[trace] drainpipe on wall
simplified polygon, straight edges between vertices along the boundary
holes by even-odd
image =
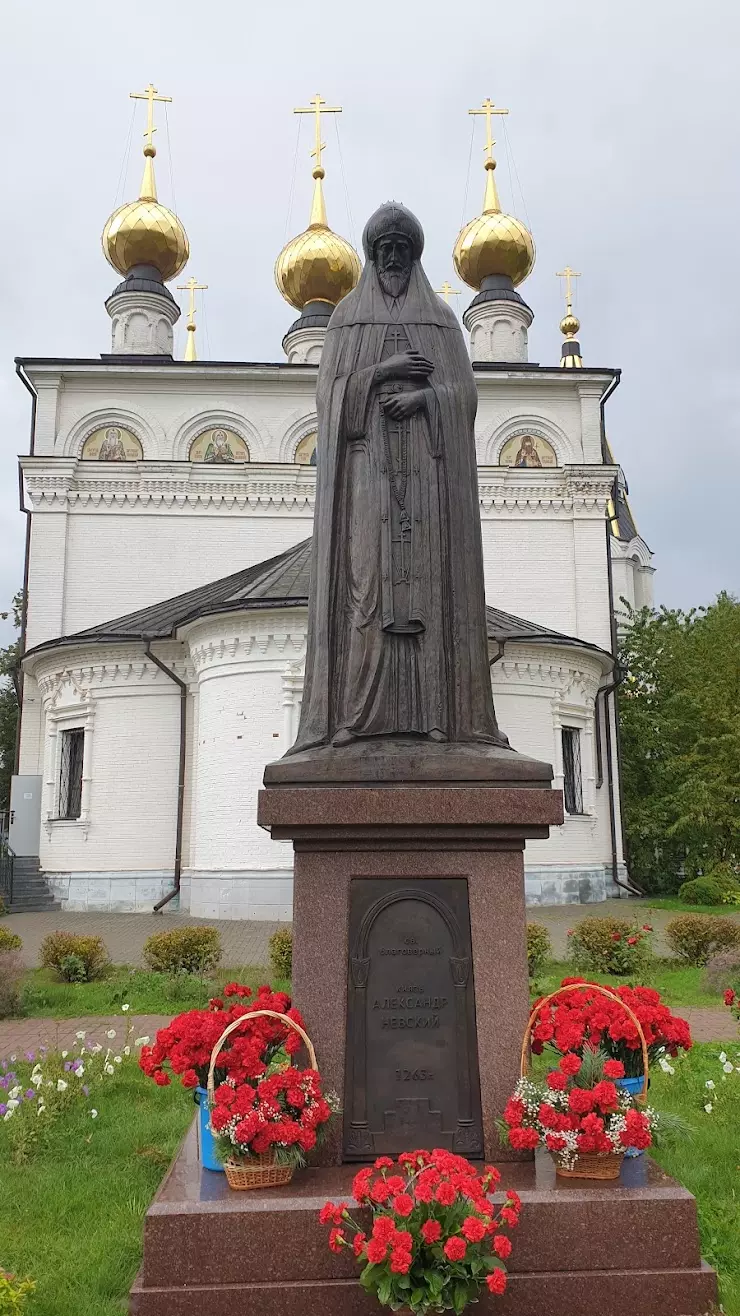
[[[177,812],[173,879],[175,887],[153,906],[153,913],[160,914],[165,906],[180,892],[181,876],[183,823],[184,815],[184,797],[186,753],[187,705],[187,684],[152,652],[151,641],[142,636],[145,641],[145,655],[167,676],[180,688],[179,747]]]
[[[644,896],[645,892],[628,877],[628,883],[621,881],[618,875],[618,860],[615,791],[612,746],[612,721],[609,704],[611,699],[616,740],[617,760],[619,768],[618,787],[623,854],[625,850],[624,837],[624,812],[621,776],[621,753],[619,737],[619,718],[616,697],[616,688],[624,678],[618,667],[618,639],[614,600],[610,531],[608,515],[605,524],[609,606],[612,654],[618,674],[608,686],[603,687],[606,756],[612,859],[612,877],[615,884],[632,895]],[[615,480],[613,498],[618,493]],[[597,693],[597,700],[602,690]]]

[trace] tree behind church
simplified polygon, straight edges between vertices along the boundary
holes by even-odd
[[[0,649],[0,814],[8,814],[10,802],[10,785],[14,764],[19,704],[18,694],[19,674],[20,638],[16,638],[9,646]],[[22,594],[19,590],[11,603],[14,626],[19,631],[21,623]],[[4,612],[0,615],[4,620],[10,613]]]
[[[619,696],[626,840],[631,874],[648,891],[676,891],[682,881],[721,864],[737,865],[740,860],[740,601],[723,592],[710,607],[685,611],[664,609],[635,612],[621,642],[620,661],[626,675]]]

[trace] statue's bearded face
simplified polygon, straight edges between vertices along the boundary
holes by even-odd
[[[378,239],[375,245],[374,254],[375,263],[382,290],[386,295],[396,298],[403,294],[408,286],[413,262],[412,245],[408,238],[398,234],[390,234]]]

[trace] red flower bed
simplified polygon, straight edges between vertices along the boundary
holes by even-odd
[[[507,1191],[504,1204],[496,1207],[488,1198],[500,1180],[499,1171],[488,1165],[481,1176],[465,1159],[444,1150],[404,1152],[396,1162],[386,1156],[359,1171],[352,1182],[355,1204],[371,1211],[372,1223],[369,1235],[358,1227],[346,1202],[326,1203],[319,1216],[322,1223],[331,1225],[329,1246],[335,1253],[349,1248],[362,1266],[359,1283],[385,1307],[410,1309],[417,1316],[446,1311],[462,1312],[469,1303],[477,1301],[484,1287],[493,1294],[503,1294],[508,1279],[502,1261],[510,1255],[513,1245],[505,1230],[517,1225],[522,1202],[514,1190]]]
[[[584,1047],[600,1048],[612,1058],[621,1062],[628,1077],[642,1073],[643,1063],[639,1033],[632,1020],[618,1002],[587,988],[598,985],[581,978],[564,978],[561,986],[572,985],[574,990],[542,1005],[532,1032],[532,1050],[539,1055],[548,1043],[562,1053],[573,1052],[583,1055]],[[608,988],[633,1011],[644,1031],[651,1063],[664,1051],[675,1057],[679,1049],[689,1049],[692,1044],[688,1023],[671,1012],[654,989],[641,986]]]
[[[178,1076],[183,1086],[205,1088],[213,1046],[230,1023],[255,1011],[267,1009],[286,1014],[301,1026],[303,1022],[300,1012],[291,1007],[290,997],[265,985],[260,987],[255,998],[249,987],[234,983],[224,987],[223,998],[213,998],[206,1009],[188,1011],[175,1017],[169,1025],[158,1031],[154,1044],[142,1048],[139,1061],[141,1069],[160,1086],[169,1085],[172,1075]],[[302,1044],[298,1034],[280,1021],[262,1017],[231,1034],[220,1054],[215,1077],[217,1083],[229,1077],[238,1082],[261,1077],[280,1050],[293,1055]]]

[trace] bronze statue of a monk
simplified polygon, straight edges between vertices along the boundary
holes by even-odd
[[[469,358],[455,314],[433,291],[420,263],[424,240],[420,223],[404,206],[391,202],[377,209],[362,235],[366,261],[358,286],[338,304],[329,322],[318,377],[317,481],[305,687],[299,731],[292,754],[318,746],[342,746],[367,738],[424,738],[433,742],[473,742],[508,745],[495,720],[489,671],[474,426],[478,395]]]

